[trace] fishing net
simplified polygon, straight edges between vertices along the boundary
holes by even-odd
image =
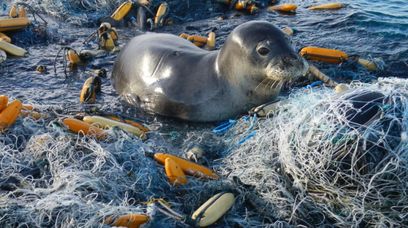
[[[76,25],[90,25],[95,24],[100,17],[106,16],[110,16],[117,6],[118,7],[123,1],[115,0],[82,0],[78,1],[72,0],[43,0],[39,1],[33,0],[28,0],[23,2],[29,5],[38,13],[48,15],[60,20],[67,24]],[[14,1],[10,1],[10,7],[12,3],[18,3],[23,1],[16,0]]]
[[[39,13],[51,16],[67,24],[81,26],[95,26],[99,21],[99,19],[110,16],[121,4],[128,0],[43,0],[39,1],[35,0],[23,1],[32,7]],[[165,1],[168,3],[170,11],[170,16],[174,21],[181,22],[187,22],[210,17],[210,15],[219,14],[229,8],[224,5],[213,1],[200,1],[178,0],[176,1]],[[146,1],[137,1],[135,0],[134,3],[139,2],[145,3],[149,2],[148,7],[153,14],[155,14],[158,7],[163,1],[154,0]],[[19,0],[14,0],[2,5],[3,14],[7,13],[12,3],[23,2]],[[136,9],[129,14],[129,17],[133,17],[136,18]],[[154,17],[149,13],[148,17]]]
[[[34,105],[42,113],[47,113],[49,117],[38,120],[27,117],[18,119],[14,126],[0,135],[0,227],[7,227],[110,227],[103,222],[109,218],[134,213],[151,215],[151,220],[147,226],[154,227],[175,227],[185,224],[157,211],[154,202],[158,199],[164,200],[171,208],[187,217],[204,202],[213,195],[222,191],[235,191],[234,184],[230,180],[208,181],[190,177],[188,185],[177,187],[172,186],[165,175],[164,168],[151,158],[144,155],[148,152],[166,152],[183,156],[181,148],[177,149],[166,142],[186,135],[198,144],[204,139],[198,135],[206,131],[207,138],[214,137],[208,130],[193,128],[188,132],[184,130],[180,136],[168,135],[166,129],[149,133],[149,140],[143,141],[133,135],[115,128],[109,130],[109,137],[104,141],[98,141],[93,138],[69,133],[59,120],[67,114],[59,114],[75,108],[62,105]],[[260,224],[259,219],[250,219],[242,208],[234,207],[231,214],[225,217],[220,223],[224,226],[232,226],[238,224],[245,226]],[[151,121],[151,129],[157,123]],[[191,147],[187,141],[183,147]],[[214,162],[210,161],[207,165],[213,166]],[[243,201],[238,198],[237,202]]]
[[[370,225],[377,226],[407,226],[407,149],[408,81],[396,79],[382,79],[373,84],[352,83],[350,90],[342,94],[336,94],[329,88],[298,89],[276,106],[266,120],[247,116],[235,121],[229,121],[231,128],[213,133],[209,125],[193,125],[154,118],[149,124],[157,128],[149,134],[149,139],[143,142],[135,136],[114,128],[109,131],[109,137],[103,141],[70,133],[60,123],[62,105],[36,105],[37,109],[50,115],[37,121],[29,117],[19,119],[14,126],[0,136],[0,227],[26,226],[31,227],[103,227],[107,218],[134,213],[147,214],[152,218],[147,227],[165,226],[169,227],[186,226],[183,221],[179,221],[161,212],[153,202],[158,199],[164,200],[175,211],[187,217],[211,196],[222,191],[233,192],[237,199],[232,209],[216,225],[220,227],[244,226],[289,226],[294,225],[317,226],[323,225],[350,226]],[[164,173],[163,167],[144,154],[152,152],[166,152],[185,157],[185,151],[197,145],[205,149],[205,157],[200,162],[217,170],[222,178],[216,181],[189,177],[187,185],[175,187],[170,185]],[[378,94],[384,95],[376,104],[379,108],[370,114],[370,120],[361,122],[346,115],[357,111],[350,98],[358,94]],[[104,109],[115,108],[116,104]]]
[[[270,113],[270,118],[257,122],[256,135],[235,149],[223,159],[223,172],[240,178],[243,183],[252,186],[273,211],[263,216],[284,220],[291,224],[302,224],[308,226],[334,225],[350,227],[367,226],[406,226],[408,222],[407,216],[408,194],[407,181],[408,181],[407,150],[408,84],[406,80],[392,79],[382,79],[371,85],[359,83],[352,83],[352,90],[343,94],[334,94],[331,89],[301,89],[291,94],[287,100],[276,105],[275,110]],[[349,98],[359,94],[376,94],[380,92],[385,95],[380,100],[378,107],[370,120],[358,121],[350,118],[365,107],[355,108]],[[236,132],[241,132],[248,124],[241,120],[228,135],[231,139],[231,145],[237,145]]]

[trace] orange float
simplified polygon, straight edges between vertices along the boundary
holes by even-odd
[[[172,159],[168,157],[168,158],[165,159],[165,165],[164,163],[165,169],[165,171],[170,183],[174,185],[186,184],[187,183],[187,179],[183,171],[177,163]]]
[[[20,113],[22,108],[22,104],[21,101],[17,100],[15,100],[9,104],[8,105],[0,114],[0,131],[2,131],[14,124],[18,117]]]
[[[7,107],[8,101],[8,96],[4,95],[0,95],[0,112],[1,112]]]
[[[310,47],[305,47],[301,49],[300,54],[302,56],[306,59],[311,60],[337,64],[345,61],[348,60],[348,55],[344,52],[339,50],[323,48],[319,47],[309,46]]]
[[[161,164],[165,164],[165,159],[170,158],[177,163],[184,172],[185,174],[198,177],[205,178],[214,179],[218,179],[219,177],[215,172],[210,169],[195,163],[182,158],[178,157],[174,155],[163,153],[155,153],[153,157],[157,161]]]
[[[285,12],[288,13],[292,13],[296,12],[297,6],[294,4],[282,4],[280,5],[272,6],[268,7],[268,10],[270,11],[274,10],[273,11]]]
[[[110,216],[109,217],[105,219],[104,223],[113,226],[118,227],[137,228],[141,225],[149,221],[149,217],[147,215],[139,214],[127,214],[129,215],[124,215],[120,216],[115,219]]]
[[[73,132],[77,133],[81,132],[85,135],[95,136],[95,137],[99,139],[103,139],[106,138],[107,135],[105,131],[97,127],[83,121],[73,118],[65,118],[63,121],[64,125],[68,127],[68,129],[72,131]]]

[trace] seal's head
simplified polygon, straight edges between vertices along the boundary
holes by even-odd
[[[268,79],[280,82],[286,82],[295,80],[297,78],[306,74],[308,69],[308,65],[306,61],[297,54],[291,45],[287,36],[278,28],[269,22],[257,21],[252,21],[243,24],[235,28],[228,37],[217,59],[217,69],[222,72],[227,69],[236,69],[232,75],[241,75],[244,77],[252,77],[251,80],[261,81]]]

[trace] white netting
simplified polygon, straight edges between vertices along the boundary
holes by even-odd
[[[372,85],[356,83],[351,86],[355,89],[343,95],[336,95],[331,89],[301,90],[295,92],[271,114],[271,118],[259,121],[255,136],[236,149],[224,159],[224,173],[238,177],[246,184],[255,186],[256,191],[274,210],[275,214],[264,215],[283,219],[294,224],[303,224],[311,226],[330,224],[341,226],[350,226],[369,225],[380,226],[407,225],[408,219],[408,184],[408,142],[407,138],[408,112],[408,81],[396,79],[383,79]],[[386,97],[380,101],[379,109],[372,119],[363,125],[354,124],[350,122],[349,112],[356,111],[348,98],[356,94],[367,94],[382,92]],[[234,128],[238,131],[244,127],[241,123]]]
[[[161,213],[154,212],[144,203],[152,198],[165,198],[174,210],[188,216],[212,195],[221,191],[233,192],[238,198],[233,208],[218,222],[218,226],[276,226],[299,225],[313,226],[324,225],[351,226],[371,225],[376,226],[407,225],[408,202],[407,129],[408,81],[397,79],[383,79],[373,84],[353,83],[353,91],[339,96],[328,88],[295,91],[276,108],[269,119],[242,118],[232,129],[222,136],[215,136],[206,125],[190,125],[178,122],[161,122],[158,131],[150,133],[148,141],[143,142],[136,137],[116,129],[110,130],[107,141],[100,141],[70,133],[58,124],[51,110],[61,110],[61,107],[38,106],[41,112],[48,112],[50,118],[36,121],[29,118],[20,118],[13,127],[0,136],[0,227],[10,227],[25,225],[31,227],[95,227],[104,226],[103,219],[108,216],[117,216],[132,213],[151,213],[153,221],[147,224],[151,227],[163,226],[174,227],[182,225]],[[205,148],[206,155],[205,164],[216,169],[222,178],[218,181],[205,181],[190,177],[188,185],[172,188],[164,174],[163,167],[150,158],[145,156],[145,152],[166,152],[182,155],[181,147],[186,149],[198,144]],[[349,98],[354,94],[379,94],[385,95],[372,107],[379,107],[377,111],[362,116],[372,119],[363,125],[351,123],[348,114],[355,109]]]

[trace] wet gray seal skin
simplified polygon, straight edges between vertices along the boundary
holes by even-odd
[[[147,111],[166,116],[179,118],[184,120],[206,122],[224,120],[246,112],[253,107],[272,100],[278,95],[283,84],[305,74],[308,68],[306,61],[297,54],[282,31],[269,22],[253,21],[242,24],[235,28],[228,37],[220,51],[209,51],[198,48],[188,41],[174,35],[166,34],[148,33],[135,37],[123,48],[114,65],[112,76],[113,88],[131,104],[137,105]]]

